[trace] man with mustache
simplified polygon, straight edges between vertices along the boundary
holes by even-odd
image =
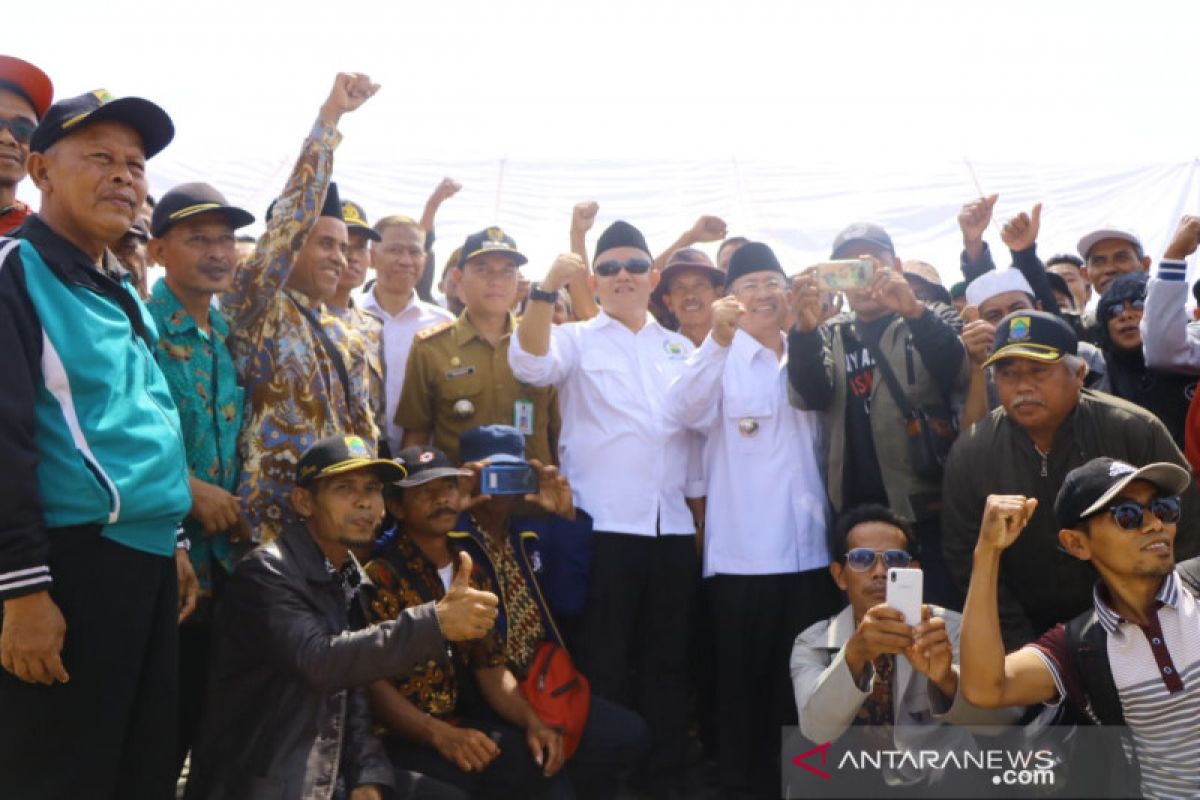
[[[989,367],[1002,405],[957,438],[945,468],[944,554],[952,573],[964,591],[971,579],[972,559],[987,497],[992,494],[1020,495],[1038,500],[1024,536],[1005,551],[1000,563],[998,604],[1004,643],[1009,650],[1028,643],[1058,623],[1072,618],[1090,606],[1095,573],[1089,563],[1072,557],[1057,547],[1059,528],[1050,509],[1068,471],[1102,455],[1136,464],[1167,461],[1185,467],[1187,462],[1162,423],[1149,412],[1123,400],[1082,388],[1087,368],[1078,354],[1078,341],[1068,323],[1044,311],[1022,310],[1006,316],[998,325],[992,354],[982,366]],[[1181,493],[1185,514],[1178,527],[1175,549],[1181,559],[1200,553],[1200,493],[1193,484]]]
[[[12,56],[0,56],[0,234],[6,234],[18,227],[31,212],[30,207],[16,198],[16,187],[27,175],[26,163],[29,155],[29,143],[34,130],[52,102],[53,88],[49,77],[34,65]]]
[[[230,328],[223,314],[211,300],[231,286],[235,265],[235,230],[255,221],[251,214],[229,204],[217,190],[205,183],[188,183],[169,190],[156,207],[150,224],[154,235],[147,248],[166,273],[154,286],[146,305],[160,334],[155,356],[178,407],[189,470],[193,507],[183,525],[191,546],[189,554],[199,582],[198,609],[180,630],[180,716],[179,763],[181,767],[197,725],[206,681],[211,605],[216,593],[232,573],[239,552],[237,543],[248,540],[248,530],[236,496],[237,438],[241,426],[243,394],[226,341]]]
[[[469,235],[461,249],[455,279],[466,307],[457,320],[433,326],[416,333],[404,377],[404,387],[394,420],[404,431],[405,446],[432,444],[457,463],[461,434],[480,425],[513,424],[525,437],[528,457],[549,464],[558,462],[551,443],[558,439],[559,423],[556,389],[519,382],[514,376],[507,357],[517,320],[510,310],[517,296],[520,269],[527,261],[513,239],[496,226]]]
[[[399,797],[458,797],[446,787],[410,773],[395,774],[371,726],[365,687],[372,681],[445,662],[447,643],[479,639],[495,624],[497,596],[470,588],[464,580],[453,582],[435,602],[422,602],[371,626],[360,590],[366,579],[350,548],[371,544],[383,513],[382,486],[407,476],[400,462],[377,459],[373,447],[354,435],[334,435],[315,442],[299,459],[290,498],[298,517],[275,540],[256,549],[239,563],[216,612],[213,657],[205,714],[194,749],[186,796],[191,800],[223,800],[234,797],[304,798],[308,800],[381,800],[385,788]],[[471,570],[469,557],[459,560],[465,574]]]
[[[342,138],[336,127],[342,116],[357,109],[379,90],[366,75],[339,73],[283,192],[268,210],[266,228],[253,254],[239,265],[231,288],[222,297],[222,307],[231,322],[229,342],[246,394],[245,417],[239,442],[240,471],[238,492],[255,541],[267,541],[276,536],[293,513],[286,501],[298,456],[317,439],[340,432],[353,432],[375,447],[378,433],[369,400],[370,373],[362,352],[347,346],[348,337],[340,320],[325,311],[324,302],[335,294],[345,263],[349,237],[335,186],[330,183],[334,149]]]
[[[174,126],[164,110],[143,98],[116,98],[100,90],[52,105],[30,139],[29,174],[41,194],[41,209],[0,245],[0,368],[6,384],[0,395],[0,449],[7,476],[0,494],[0,595],[4,607],[0,635],[0,772],[4,795],[14,797],[158,798],[171,795],[175,781],[178,623],[195,605],[195,576],[185,551],[177,547],[176,528],[192,507],[186,457],[177,408],[153,355],[158,337],[153,323],[108,247],[130,228],[147,192],[146,162],[172,141]]]
[[[769,794],[778,787],[777,753],[781,726],[797,722],[788,677],[788,655],[797,633],[835,609],[836,591],[829,577],[825,488],[819,464],[820,415],[794,408],[788,402],[786,359],[787,278],[775,254],[764,243],[748,242],[733,254],[723,285],[728,294],[712,303],[713,327],[667,394],[667,411],[682,425],[706,436],[707,474],[703,572],[715,639],[717,751],[721,785],[729,793]]]
[[[964,697],[983,708],[1044,703],[1054,708],[1063,704],[1094,725],[1116,727],[1108,750],[1093,737],[1086,750],[1077,746],[1075,759],[1067,758],[1068,780],[1082,779],[1078,794],[1068,784],[1065,796],[1192,797],[1200,783],[1200,764],[1194,754],[1200,731],[1197,632],[1200,622],[1200,568],[1195,559],[1182,563],[1172,551],[1187,513],[1181,510],[1180,493],[1196,487],[1192,474],[1173,463],[1149,463],[1142,467],[1110,458],[1095,458],[1068,473],[1053,503],[1054,540],[1068,557],[1094,564],[1094,590],[1082,611],[1015,652],[1001,642],[1000,578],[1006,553],[1035,532],[1027,529],[1041,502],[1021,495],[988,495],[973,555],[973,573],[963,614],[960,678]]]
[[[452,647],[448,664],[416,664],[373,683],[370,690],[373,714],[389,731],[384,743],[397,770],[414,770],[453,785],[477,798],[537,798],[547,784],[570,787],[565,775],[556,775],[563,764],[562,737],[543,722],[524,698],[506,662],[504,641],[494,628],[478,641]],[[417,446],[402,449],[398,458],[405,463],[410,475],[384,489],[388,512],[399,522],[379,554],[365,568],[375,588],[371,608],[374,619],[385,623],[412,606],[439,600],[456,585],[474,584],[492,592],[491,581],[449,537],[467,500],[458,483],[472,472],[457,468],[439,449]]]

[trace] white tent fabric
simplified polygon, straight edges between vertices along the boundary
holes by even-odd
[[[993,227],[987,236],[1001,268],[1009,262],[999,234],[1000,222],[1040,201],[1044,204],[1038,253],[1074,252],[1078,238],[1093,228],[1112,223],[1139,231],[1148,254],[1158,259],[1182,214],[1200,211],[1199,161],[1160,163],[1043,164],[1028,162],[969,162],[961,157],[927,161],[831,163],[753,159],[623,161],[538,159],[383,161],[336,157],[334,175],[343,197],[361,203],[372,219],[396,212],[418,217],[429,193],[444,175],[462,181],[464,190],[444,204],[437,218],[438,258],[441,263],[467,234],[496,223],[513,235],[532,261],[525,271],[534,280],[544,274],[557,253],[566,249],[572,205],[581,200],[598,200],[601,211],[590,241],[613,219],[625,218],[642,229],[653,249],[664,249],[702,213],[724,217],[730,233],[772,244],[790,273],[825,258],[836,232],[852,221],[869,220],[883,224],[893,237],[899,257],[920,259],[936,265],[947,285],[961,279],[957,264],[961,243],[955,216],[963,202],[982,193],[1000,193]],[[294,154],[268,162],[205,158],[203,163],[173,160],[169,150],[151,163],[152,192],[157,195],[183,181],[207,180],[259,216],[286,181]]]

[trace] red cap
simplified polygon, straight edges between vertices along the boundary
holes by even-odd
[[[42,70],[30,63],[12,56],[0,55],[0,88],[9,88],[24,96],[31,104],[39,120],[43,117],[53,101],[53,86],[50,79]]]

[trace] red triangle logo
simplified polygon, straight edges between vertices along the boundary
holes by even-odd
[[[804,761],[818,752],[820,755],[820,766],[825,766],[827,760],[828,752],[831,742],[826,742],[792,758],[791,761],[795,766],[802,768],[826,780],[831,780],[830,774],[808,763]]]

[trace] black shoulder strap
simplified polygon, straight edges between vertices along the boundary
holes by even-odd
[[[1176,566],[1176,571],[1179,575],[1184,588],[1191,592],[1193,596],[1200,598],[1200,557],[1196,557],[1180,562]]]
[[[884,357],[876,342],[871,341],[869,337],[859,336],[857,329],[855,329],[856,334],[870,353],[876,369],[883,378],[888,389],[905,418],[911,418],[914,414],[914,410],[889,363]]]
[[[351,400],[351,390],[347,368],[339,352],[322,327],[319,320],[314,313],[289,294],[284,293],[305,318],[320,342],[327,355],[333,363],[343,387],[348,413],[353,407]]]
[[[1085,695],[1085,705],[1082,710],[1094,724],[1111,725],[1124,725],[1124,719],[1118,691],[1115,685],[1107,653],[1107,633],[1096,617],[1095,610],[1091,609],[1068,622],[1065,627],[1068,649],[1075,661],[1075,667],[1082,683]]]

